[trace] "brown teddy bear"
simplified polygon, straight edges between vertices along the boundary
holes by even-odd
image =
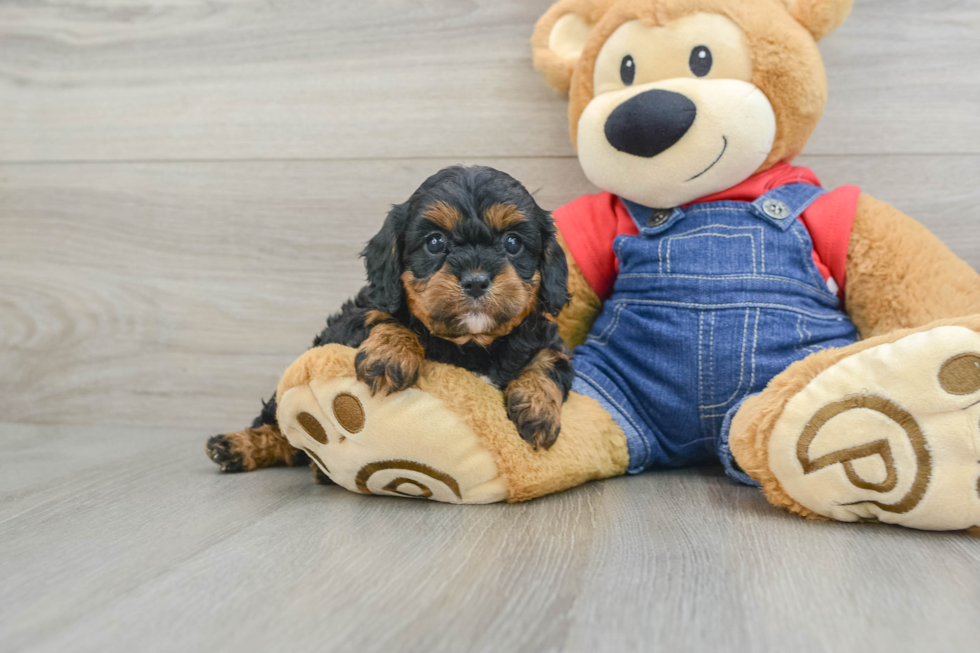
[[[917,222],[852,186],[826,192],[811,171],[789,164],[809,139],[826,103],[826,79],[816,44],[849,14],[850,0],[560,0],[538,21],[532,41],[536,64],[552,87],[569,94],[570,134],[587,178],[607,192],[580,198],[554,213],[570,269],[571,302],[558,318],[562,337],[575,351],[576,380],[562,414],[561,436],[551,450],[535,451],[519,437],[507,416],[500,392],[461,369],[427,362],[415,387],[386,397],[374,396],[354,376],[354,350],[334,344],[309,350],[288,369],[278,386],[279,423],[292,445],[309,450],[332,480],[354,492],[428,497],[451,502],[521,501],[603,477],[717,459],[735,481],[760,485],[769,501],[804,516],[849,521],[878,520],[922,529],[962,529],[980,523],[980,277]]]

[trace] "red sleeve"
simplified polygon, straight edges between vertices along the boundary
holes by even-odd
[[[620,199],[607,191],[594,195],[583,196],[555,210],[553,216],[559,229],[569,248],[573,259],[582,271],[586,280],[599,297],[604,300],[610,296],[618,271],[618,263],[613,250],[613,242],[619,234],[638,235],[638,230]]]
[[[839,288],[839,296],[843,297],[846,286],[846,264],[849,241],[861,189],[857,186],[843,186],[821,196],[800,216],[809,233],[814,246],[814,258],[819,268],[825,269],[836,282]]]

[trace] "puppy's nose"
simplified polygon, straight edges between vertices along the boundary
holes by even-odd
[[[654,89],[640,93],[619,105],[608,117],[604,129],[607,140],[616,150],[646,158],[651,158],[665,151],[678,142],[690,128],[696,117],[696,106],[690,99],[678,93],[659,89]]]
[[[488,275],[482,272],[468,272],[463,274],[460,280],[460,285],[466,294],[474,299],[478,299],[484,295],[491,284],[491,281]]]

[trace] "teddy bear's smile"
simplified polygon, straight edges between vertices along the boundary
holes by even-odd
[[[689,182],[702,176],[714,167],[721,159],[724,155],[727,150],[728,142],[727,137],[722,136],[723,144],[722,150],[721,152],[708,168],[687,180]]]
[[[653,208],[672,208],[729,187],[752,174],[767,159],[776,135],[776,119],[774,109],[762,91],[750,82],[734,79],[671,78],[608,91],[593,98],[585,108],[578,122],[578,156],[584,172],[593,183],[631,201]]]

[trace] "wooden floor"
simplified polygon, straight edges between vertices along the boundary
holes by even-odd
[[[222,477],[202,451],[207,434],[245,425],[288,363],[307,346],[326,314],[360,286],[363,271],[355,255],[390,206],[445,163],[481,162],[509,171],[528,185],[549,209],[590,191],[568,144],[564,100],[545,87],[531,66],[527,38],[548,0],[171,1],[10,0],[0,3],[0,539],[0,651],[854,651],[974,651],[980,644],[980,539],[878,526],[807,523],[770,507],[755,490],[733,486],[714,468],[614,479],[520,506],[454,507],[400,499],[368,498],[313,484],[309,471],[284,469]],[[800,162],[814,168],[827,186],[854,183],[920,219],[975,268],[980,266],[980,6],[977,0],[858,0],[851,20],[822,44],[832,92],[825,118]]]

